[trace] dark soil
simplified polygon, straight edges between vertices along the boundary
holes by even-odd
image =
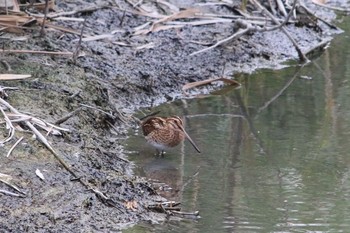
[[[85,33],[92,35],[106,34],[115,31],[112,38],[96,41],[82,42],[80,55],[75,63],[70,57],[23,54],[2,54],[0,59],[6,61],[12,68],[12,73],[31,74],[33,78],[20,81],[2,82],[3,86],[19,87],[18,90],[7,91],[8,97],[7,101],[21,112],[28,112],[49,122],[53,122],[84,104],[94,108],[85,107],[77,114],[65,122],[60,126],[71,129],[71,133],[65,133],[62,137],[48,136],[49,141],[78,175],[92,186],[109,196],[117,204],[114,208],[102,203],[91,190],[87,190],[69,174],[44,146],[25,132],[16,134],[14,140],[0,148],[0,173],[11,175],[15,184],[27,194],[22,198],[0,194],[0,232],[113,232],[132,225],[141,220],[147,220],[155,222],[164,220],[167,216],[147,210],[147,205],[164,199],[156,195],[144,179],[133,176],[132,165],[127,159],[121,145],[130,127],[136,124],[130,116],[142,107],[150,107],[182,97],[181,88],[185,83],[223,76],[223,68],[225,76],[232,76],[241,72],[249,73],[259,68],[281,68],[284,61],[297,58],[297,52],[281,30],[250,34],[201,54],[193,56],[188,55],[206,47],[190,41],[215,42],[229,36],[234,32],[232,23],[227,23],[199,26],[187,26],[180,29],[165,30],[145,35],[133,36],[132,29],[149,21],[150,18],[131,13],[133,8],[122,0],[112,1],[56,1],[57,10],[66,11],[104,5],[108,7],[85,13],[77,14],[73,16],[86,19]],[[80,36],[47,28],[45,36],[39,36],[40,27],[36,26],[20,34],[6,33],[2,35],[3,49],[23,49],[57,51],[75,51]],[[330,36],[340,31],[332,29],[318,21],[319,28],[288,24],[287,28],[297,41],[304,52]],[[318,15],[327,20],[335,19],[335,15],[332,11],[311,5],[311,9],[317,9]],[[57,21],[52,23],[81,31],[82,22],[64,21]],[[220,6],[203,8],[203,10],[220,14],[233,14],[229,8]],[[26,137],[15,149],[9,158],[5,156],[15,141],[22,136]],[[196,1],[175,1],[169,1],[180,7],[187,7]],[[44,182],[34,172],[38,168],[45,176]],[[138,47],[152,42],[155,47],[138,49]],[[0,189],[15,191],[5,185],[0,183]],[[0,73],[10,73],[4,65],[0,69]],[[131,208],[125,204],[134,201],[138,203]],[[14,40],[21,36],[26,36],[26,41]]]

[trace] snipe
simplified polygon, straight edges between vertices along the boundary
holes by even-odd
[[[141,127],[144,135],[148,143],[155,147],[158,155],[164,155],[164,150],[176,146],[186,138],[187,138],[192,145],[198,153],[201,153],[199,149],[184,129],[183,122],[180,117],[176,116],[170,117],[152,117],[147,119],[141,123]]]

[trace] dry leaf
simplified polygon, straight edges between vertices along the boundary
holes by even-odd
[[[20,80],[25,79],[31,77],[31,75],[27,75],[15,74],[0,74],[0,80]]]
[[[185,84],[182,88],[182,91],[186,91],[186,90],[201,86],[211,84],[212,82],[221,81],[222,81],[229,84],[230,85],[240,86],[241,84],[238,82],[234,80],[225,78],[216,78],[214,79],[209,79],[201,81],[193,82]]]
[[[123,204],[125,205],[127,209],[131,209],[132,211],[136,211],[138,206],[137,202],[135,201],[137,200],[132,200],[134,201],[128,201]]]

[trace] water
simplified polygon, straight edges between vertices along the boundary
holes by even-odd
[[[278,71],[263,70],[249,76],[242,76],[237,79],[244,85],[237,90],[228,87],[205,98],[177,101],[157,107],[165,116],[174,114],[184,116],[187,131],[203,151],[200,155],[187,142],[168,152],[163,159],[153,156],[154,150],[146,145],[144,140],[140,135],[132,136],[128,141],[128,149],[136,151],[129,156],[137,165],[136,173],[168,184],[173,189],[165,193],[169,199],[181,201],[183,211],[200,211],[201,220],[170,221],[159,225],[141,224],[125,232],[348,232],[350,228],[350,90],[350,46],[348,35],[343,34],[334,41],[326,52],[305,67],[292,67]]]

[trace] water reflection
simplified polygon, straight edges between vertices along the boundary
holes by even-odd
[[[167,184],[173,189],[163,190],[169,198],[181,201],[184,211],[192,211],[199,210],[202,218],[198,221],[171,222],[161,225],[133,228],[126,232],[134,232],[152,231],[161,232],[347,232],[350,227],[350,216],[348,212],[350,205],[350,156],[350,107],[349,103],[350,91],[349,53],[348,44],[343,43],[341,49],[333,48],[312,63],[302,68],[293,67],[279,71],[264,70],[248,77],[243,76],[239,78],[243,85],[240,90],[227,90],[204,98],[179,101],[157,107],[165,115],[177,114],[185,117],[187,131],[203,151],[198,155],[188,143],[168,152],[164,158],[155,158],[153,149],[146,146],[142,136],[132,136],[128,142],[128,149],[140,151],[130,156],[138,166],[140,174]]]

